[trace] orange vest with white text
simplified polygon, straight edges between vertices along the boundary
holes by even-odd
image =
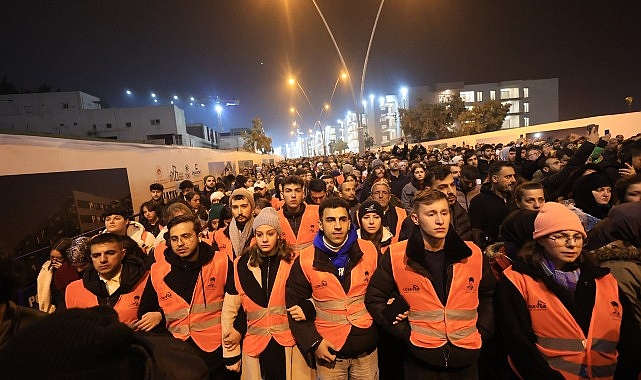
[[[297,235],[295,235],[293,230],[289,223],[288,219],[284,215],[284,206],[278,211],[280,224],[282,231],[282,236],[297,254],[298,253],[311,245],[319,229],[319,222],[318,205],[306,205],[305,208]]]
[[[289,328],[285,303],[285,286],[293,261],[289,263],[281,259],[268,303],[268,308],[262,307],[255,303],[245,292],[242,287],[238,274],[238,263],[239,259],[234,260],[234,279],[237,290],[241,298],[242,306],[246,313],[247,319],[247,331],[243,341],[243,351],[252,357],[256,357],[263,352],[272,337],[283,347],[293,347],[295,343],[293,336]]]
[[[616,349],[619,339],[622,312],[619,297],[617,281],[610,273],[596,280],[596,295],[588,334],[586,337],[581,328],[572,315],[554,293],[548,290],[543,283],[516,271],[509,267],[502,273],[518,288],[526,303],[532,320],[532,328],[537,339],[536,346],[543,357],[552,368],[558,371],[567,379],[613,379],[616,367],[618,354]]]
[[[119,321],[127,325],[131,325],[138,320],[138,310],[142,294],[148,279],[149,273],[145,273],[131,291],[125,294],[121,294],[113,308],[118,313]],[[65,300],[67,308],[90,308],[98,305],[98,299],[96,295],[85,288],[82,278],[69,284],[65,292]]]
[[[213,352],[222,345],[221,315],[228,264],[228,259],[226,255],[216,253],[211,261],[202,266],[194,290],[191,303],[188,303],[164,282],[164,278],[171,270],[171,266],[164,258],[151,265],[151,282],[157,294],[159,303],[165,316],[167,328],[175,338],[186,341],[190,336],[200,349],[206,352]]]
[[[390,246],[389,253],[391,257],[393,276],[400,294],[410,306],[408,319],[411,329],[410,340],[413,345],[424,348],[435,348],[443,346],[449,341],[454,345],[466,349],[479,349],[481,345],[481,336],[477,329],[478,288],[482,275],[482,254],[479,248],[471,242],[465,242],[472,251],[471,256],[453,264],[452,279],[446,305],[442,304],[430,280],[424,276],[411,269],[407,264],[407,257],[406,252],[407,240]]]
[[[315,320],[315,326],[322,337],[332,343],[338,351],[342,348],[351,330],[352,325],[361,328],[369,328],[372,324],[372,317],[366,309],[364,302],[365,292],[370,279],[376,268],[378,254],[374,245],[368,241],[358,239],[357,242],[363,254],[362,259],[351,269],[351,281],[349,290],[346,294],[338,278],[331,272],[318,271],[313,268],[313,264],[316,247],[312,245],[301,252],[300,257],[301,269],[312,287],[312,297],[317,313]]]

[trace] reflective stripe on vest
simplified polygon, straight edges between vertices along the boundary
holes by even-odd
[[[221,315],[227,271],[228,259],[226,255],[217,252],[211,261],[203,265],[195,285],[190,305],[165,283],[164,279],[171,269],[171,265],[164,259],[153,264],[151,268],[151,282],[158,296],[159,304],[163,311],[168,329],[174,337],[184,341],[191,337],[198,347],[206,352],[213,352],[222,345]]]
[[[247,295],[242,286],[238,273],[239,258],[234,261],[234,279],[237,290],[241,299],[242,306],[246,313],[247,323],[247,332],[243,340],[243,350],[248,356],[257,357],[264,351],[272,337],[279,344],[284,347],[292,347],[296,344],[289,328],[285,303],[285,286],[293,261],[289,263],[283,260],[280,261],[268,303],[268,307],[264,308],[257,304]]]
[[[616,349],[619,339],[621,313],[617,281],[609,274],[595,280],[596,286],[595,300],[589,331],[586,338],[581,328],[561,301],[539,281],[531,277],[515,271],[510,267],[504,271],[506,278],[512,282],[522,295],[527,305],[532,322],[532,328],[537,338],[536,347],[551,367],[561,372],[564,377],[570,379],[581,379],[585,378],[598,379],[611,379],[614,375],[618,355]]]
[[[284,207],[278,211],[280,224],[282,231],[282,236],[297,254],[298,253],[311,245],[319,229],[318,205],[305,205],[305,210],[303,214],[297,235],[295,235],[293,230],[284,214]]]
[[[358,239],[357,243],[363,253],[361,260],[353,267],[350,273],[351,281],[350,288],[346,295],[338,278],[331,272],[318,271],[313,268],[314,257],[316,248],[312,245],[301,252],[300,261],[301,267],[312,288],[312,301],[316,308],[315,326],[322,337],[333,343],[337,351],[342,348],[351,330],[352,325],[361,328],[369,328],[372,324],[372,318],[365,308],[364,297],[369,280],[376,268],[378,254],[374,245],[368,241]]]
[[[393,276],[400,293],[410,306],[408,318],[411,330],[410,340],[415,346],[425,348],[434,348],[443,346],[449,341],[456,346],[467,349],[479,349],[481,345],[481,338],[476,325],[478,317],[477,309],[478,305],[478,288],[482,275],[482,254],[479,248],[471,242],[465,242],[472,251],[471,256],[453,264],[452,279],[446,305],[442,305],[430,280],[408,267],[406,254],[407,240],[390,246]]]

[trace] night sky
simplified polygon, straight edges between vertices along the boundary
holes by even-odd
[[[265,0],[109,1],[89,0],[78,2],[19,0],[4,1],[0,31],[0,74],[20,88],[35,88],[43,82],[63,91],[81,90],[101,98],[113,106],[151,105],[150,91],[157,92],[160,103],[168,104],[172,94],[180,95],[179,106],[186,110],[187,122],[203,122],[218,129],[219,125],[212,99],[240,99],[240,105],[223,109],[222,128],[251,126],[251,118],[261,117],[266,131],[276,144],[286,143],[293,118],[288,109],[294,102],[308,126],[317,118],[323,103],[328,101],[342,64],[312,0]],[[474,0],[385,0],[369,57],[364,96],[399,92],[399,88],[458,81],[470,84],[521,79],[559,78],[561,120],[628,111],[624,97],[635,96],[634,111],[641,108],[641,1],[631,0],[612,2]],[[364,56],[380,0],[317,0],[344,56],[358,98]],[[355,105],[348,85],[339,84],[331,109],[322,119],[333,123]],[[286,81],[293,74],[310,98],[314,113],[299,90],[294,94]],[[197,112],[184,103],[188,95],[208,104]],[[134,97],[124,96],[125,88],[134,91]]]

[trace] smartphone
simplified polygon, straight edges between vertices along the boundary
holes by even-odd
[[[610,131],[611,130],[607,129],[604,131],[605,135],[609,135],[610,133]]]

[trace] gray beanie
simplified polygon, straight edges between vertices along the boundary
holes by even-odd
[[[379,159],[374,159],[371,164],[372,170],[380,166],[385,166],[383,161]]]
[[[229,198],[229,206],[231,209],[231,203],[235,196],[239,195],[245,197],[249,202],[253,211],[254,207],[255,209],[255,203],[253,193],[248,190],[248,189],[240,187],[241,188],[236,188],[231,194]]]
[[[279,220],[279,216],[277,212],[273,207],[267,207],[262,209],[259,213],[254,219],[252,229],[255,233],[256,228],[262,225],[268,225],[275,228],[280,236],[282,232],[281,226]]]

